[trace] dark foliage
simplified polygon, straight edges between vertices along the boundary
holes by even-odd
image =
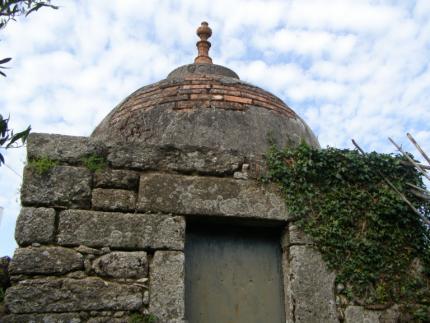
[[[330,268],[337,272],[337,282],[345,286],[341,293],[353,302],[363,305],[399,303],[407,307],[417,303],[422,305],[415,309],[415,316],[419,322],[425,322],[419,316],[430,315],[430,230],[421,220],[382,179],[381,173],[389,179],[402,192],[427,219],[430,215],[430,205],[409,192],[407,182],[424,188],[421,176],[413,167],[404,164],[404,157],[385,154],[371,153],[362,155],[357,151],[330,148],[324,149],[315,149],[302,144],[298,148],[281,150],[274,148],[268,154],[269,173],[266,179],[280,183],[290,212],[298,219],[298,224],[304,232],[310,235]]]
[[[0,113],[0,148],[5,149],[13,148],[17,148],[23,145],[26,141],[31,129],[30,125],[26,130],[16,133],[12,130],[8,128],[9,118],[4,119]],[[5,162],[2,154],[0,152],[0,165]]]

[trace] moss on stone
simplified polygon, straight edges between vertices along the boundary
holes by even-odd
[[[29,168],[37,173],[37,174],[42,175],[46,173],[59,164],[58,163],[58,162],[47,157],[40,157],[42,158],[33,159],[29,160],[28,164]]]
[[[91,154],[87,156],[82,158],[82,163],[83,161],[84,166],[92,172],[98,172],[103,170],[107,167],[108,163],[105,157],[96,155],[95,154]]]

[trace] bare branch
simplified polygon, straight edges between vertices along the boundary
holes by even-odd
[[[410,133],[407,133],[407,136],[412,143],[417,149],[421,154],[423,157],[427,162],[430,166],[430,159],[427,155],[419,145]]]
[[[426,171],[422,169],[420,165],[413,160],[409,155],[404,152],[402,148],[389,137],[390,142],[396,147],[398,151],[399,151],[406,157],[408,161],[416,167],[418,171],[424,175],[428,180],[430,180],[430,176],[426,173]]]
[[[428,191],[422,188],[410,183],[407,183],[405,184],[417,190],[425,193],[430,194]]]
[[[361,148],[356,142],[353,138],[352,141],[352,142],[357,149],[364,155],[365,155],[365,153]]]
[[[425,165],[420,163],[416,163],[424,170],[430,170],[430,166]],[[416,167],[407,161],[401,161],[400,163],[405,166],[414,167]]]
[[[385,181],[401,198],[427,225],[430,226],[430,220],[423,216],[413,205],[406,197],[406,196],[397,189],[391,181],[380,172],[378,170],[378,173]],[[354,139],[352,139],[352,141],[354,145],[363,155],[365,154],[362,148],[356,143]]]
[[[424,200],[430,201],[430,195],[421,193],[422,192],[411,190],[410,192],[415,195],[415,196]]]

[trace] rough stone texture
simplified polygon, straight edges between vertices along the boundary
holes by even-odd
[[[235,72],[230,69],[220,65],[212,64],[189,64],[178,67],[174,70],[168,75],[167,79],[173,79],[177,78],[181,79],[187,76],[194,75],[214,75],[225,76],[234,78],[239,79],[239,76]]]
[[[10,270],[11,274],[61,274],[69,272],[73,270],[78,270],[83,269],[83,256],[77,252],[71,249],[60,247],[30,247],[26,248],[20,248],[15,250],[14,256],[10,266]]]
[[[289,262],[288,266],[284,267],[284,277],[288,277],[285,291],[286,297],[290,303],[286,306],[289,310],[286,314],[287,322],[302,323],[338,322],[334,291],[334,286],[335,274],[328,271],[326,265],[322,259],[320,254],[310,246],[300,245],[294,245],[289,248]]]
[[[16,314],[8,315],[4,317],[2,322],[7,323],[78,323],[85,322],[80,313],[62,313],[58,314],[52,313],[37,314],[33,313],[31,314]]]
[[[345,323],[397,323],[399,319],[400,315],[399,311],[397,306],[394,306],[386,310],[382,311],[368,310],[361,306],[348,306],[345,311]]]
[[[224,178],[175,175],[169,174],[153,173],[142,175],[138,199],[137,209],[143,211],[158,211],[167,213],[197,215],[232,216],[268,219],[287,220],[288,216],[284,201],[280,195],[276,186],[268,185],[262,185],[255,181],[247,181]]]
[[[27,145],[27,159],[39,159],[44,157],[53,160],[55,160],[72,164],[81,164],[83,158],[89,155],[105,155],[105,148],[102,143],[94,141],[87,137],[69,136],[56,134],[36,133],[31,133],[28,138]]]
[[[50,243],[54,241],[55,221],[55,210],[48,208],[39,208],[23,207],[20,212],[16,225],[15,234],[15,239],[20,246],[25,246],[34,243]]]
[[[99,255],[104,253],[101,250],[92,248],[82,245],[81,245],[74,249],[77,251],[82,254],[87,255]]]
[[[73,210],[67,210],[60,213],[59,217],[58,242],[61,245],[85,245],[91,247],[101,247],[108,246],[113,248],[140,249],[155,249],[166,248],[176,250],[182,250],[184,246],[185,230],[185,222],[183,218],[178,216],[174,217],[166,215],[156,214],[138,214]]]
[[[182,145],[153,145],[141,144],[138,149],[132,145],[114,145],[109,148],[109,153],[107,158],[113,167],[129,168],[141,170],[153,169],[170,170],[182,172],[196,172],[204,174],[233,174],[244,161],[244,157],[236,151],[231,151],[194,146]]]
[[[286,105],[277,97],[259,88],[231,77],[204,76],[191,79],[174,79],[166,80],[141,88],[128,97],[107,116],[92,134],[92,138],[108,142],[131,143],[135,149],[140,149],[142,144],[175,145],[185,145],[237,151],[246,156],[265,154],[273,141],[281,147],[294,145],[304,141],[314,146],[318,146],[318,141],[308,126]]]
[[[102,210],[123,211],[134,211],[136,203],[136,193],[132,191],[119,189],[109,189],[97,188],[92,191],[92,205],[94,209]]]
[[[297,225],[290,223],[289,226],[288,244],[291,245],[312,245],[313,243],[312,238],[307,235],[300,229],[299,229]]]
[[[291,293],[289,287],[290,283],[289,281],[291,277],[288,276],[288,265],[289,267],[288,252],[283,250],[282,255],[282,261],[283,281],[284,301],[284,305],[286,317],[286,323],[295,323],[294,319],[292,314],[294,310],[291,298]]]
[[[136,190],[138,186],[139,180],[139,173],[134,171],[120,170],[107,169],[95,172],[94,177],[94,187],[109,188],[125,189],[132,190]]]
[[[147,256],[146,252],[113,252],[102,256],[96,259],[93,263],[93,268],[96,273],[101,276],[105,276],[117,278],[140,278],[147,277],[148,273],[148,263]]]
[[[150,267],[150,299],[149,312],[157,316],[163,322],[171,322],[175,320],[182,320],[184,317],[185,306],[184,301],[185,296],[184,291],[185,282],[184,281],[184,266],[185,258],[183,252],[167,251],[156,251]]]
[[[69,166],[56,166],[44,174],[38,174],[27,166],[24,171],[23,183],[21,191],[21,201],[24,206],[53,206],[77,208],[89,208],[91,203],[91,184],[92,176],[90,171],[86,168]]]
[[[5,302],[11,313],[32,313],[55,312],[83,311],[94,310],[138,310],[142,304],[142,291],[140,287],[131,285],[125,285],[111,282],[107,282],[99,278],[92,277],[84,279],[53,278],[25,280],[16,285],[9,288],[6,293]]]

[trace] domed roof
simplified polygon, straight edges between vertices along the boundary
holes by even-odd
[[[208,52],[211,45],[207,40],[211,34],[211,30],[205,21],[196,31],[201,40],[197,42],[198,54],[193,64],[181,66],[171,72],[166,79],[138,89],[111,111],[94,131],[91,137],[114,143],[129,143],[138,146],[142,144],[186,146],[196,146],[214,149],[233,150],[249,155],[260,155],[266,153],[272,141],[283,147],[304,141],[313,146],[319,146],[316,137],[302,119],[280,99],[265,90],[242,81],[235,72],[225,67],[213,64]]]

